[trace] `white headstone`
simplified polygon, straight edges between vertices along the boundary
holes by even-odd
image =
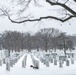
[[[8,60],[6,63],[6,70],[10,71],[10,62]]]

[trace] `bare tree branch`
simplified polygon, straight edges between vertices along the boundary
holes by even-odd
[[[55,3],[49,0],[47,0],[45,1],[52,5],[56,5],[60,6],[64,8],[72,14],[76,16],[76,12],[74,11],[69,7],[64,4],[60,3],[59,2]]]
[[[55,16],[51,16],[52,15],[44,16],[43,17],[41,16],[39,18],[34,18],[32,19],[28,17],[28,15],[25,17],[25,16],[22,17],[22,16],[21,17],[20,16],[18,16],[18,19],[12,19],[11,15],[9,14],[9,11],[7,9],[6,10],[2,8],[2,9],[0,9],[0,11],[3,12],[1,13],[1,17],[2,15],[7,16],[8,18],[12,23],[24,23],[24,22],[34,22],[34,21],[40,21],[45,19],[54,19],[62,22],[65,22],[71,19],[71,18],[76,17],[76,11],[73,10],[73,9],[66,5],[67,2],[69,2],[69,0],[66,0],[65,3],[60,3],[59,0],[55,0],[53,1],[53,0],[45,0],[46,2],[49,3],[51,6],[60,6],[63,7],[65,9],[66,13],[65,13],[65,16],[63,18],[55,17]],[[27,7],[29,6],[29,4],[30,4],[31,0],[27,0],[27,2],[25,3],[25,6],[24,9],[21,10],[20,11],[19,13],[21,13],[24,12],[24,10],[26,10]],[[25,0],[22,0],[22,2],[25,2]],[[67,12],[69,12],[70,14],[69,16]],[[37,0],[36,1],[34,0],[36,4]],[[20,17],[20,18],[19,18]],[[20,19],[20,20],[19,20]]]
[[[16,23],[21,23],[28,22],[39,21],[45,19],[54,19],[59,21],[64,22],[74,17],[75,16],[70,15],[72,16],[67,17],[69,18],[63,19],[62,19],[52,16],[41,17],[37,19],[29,19],[21,21],[16,21],[11,19],[9,15],[8,18],[11,22]]]
[[[68,0],[63,4],[65,4],[70,0]]]

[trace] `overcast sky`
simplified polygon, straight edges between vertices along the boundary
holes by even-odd
[[[42,20],[41,22],[37,22],[29,23],[19,24],[11,23],[8,19],[7,17],[0,17],[0,32],[3,32],[5,30],[12,30],[12,31],[16,30],[21,32],[25,32],[30,31],[35,32],[42,28],[49,28],[50,27],[59,29],[64,32],[67,32],[67,34],[76,34],[76,19],[72,19],[69,21],[64,23],[58,22],[60,21],[50,20]],[[37,7],[31,6],[31,9],[26,11],[29,11],[33,14],[30,16],[36,16],[37,17],[46,15],[45,16],[52,14],[53,11],[53,15],[57,14],[55,10],[51,11],[51,9],[56,9],[54,8],[50,8],[49,5],[44,2],[42,5],[42,7]],[[73,9],[75,6],[76,5],[73,6],[72,4]],[[15,11],[17,8],[16,6],[16,8]],[[44,5],[44,9],[43,7]],[[71,22],[71,26],[70,24]]]

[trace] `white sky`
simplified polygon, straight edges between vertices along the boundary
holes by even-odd
[[[75,26],[76,22],[76,19],[72,19],[68,22],[66,22],[62,24],[61,22],[52,20],[42,20],[41,22],[37,22],[33,23],[35,22],[31,23],[19,24],[11,23],[6,17],[2,18],[1,16],[0,21],[0,32],[4,31],[5,30],[14,30],[12,31],[16,30],[22,32],[32,31],[35,32],[40,29],[43,28],[47,28],[51,27],[60,29],[61,31],[66,32],[69,34],[76,34],[76,24]],[[44,2],[42,7],[38,7],[31,6],[31,10],[28,11],[32,12],[32,16],[38,17],[41,16],[47,15],[51,15],[52,11],[49,9],[54,9],[56,9],[52,7],[52,8],[49,7],[49,5]],[[53,15],[57,14],[56,13],[56,12],[57,11],[53,10]],[[72,7],[73,9],[75,5],[72,5]],[[44,9],[43,7],[43,5],[45,7]],[[45,0],[41,1],[43,2]],[[68,24],[71,23],[71,25]],[[45,5],[46,4],[46,7]],[[15,11],[16,13],[16,10]]]

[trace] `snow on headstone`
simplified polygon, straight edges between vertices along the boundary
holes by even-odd
[[[10,51],[6,50],[5,52],[5,56],[8,57],[10,56]]]
[[[66,62],[66,66],[69,66],[70,64],[69,60],[67,58]]]
[[[26,66],[27,55],[24,57],[25,63]]]
[[[13,67],[13,60],[11,58],[10,62],[10,66]]]
[[[44,58],[40,58],[40,60],[44,65],[46,61]]]
[[[74,53],[66,53],[67,57],[70,58],[74,58]]]
[[[72,53],[72,58],[74,58],[74,53]]]
[[[15,59],[13,59],[12,63],[13,61],[13,65],[15,65]]]
[[[6,63],[6,70],[10,71],[10,62],[8,60]]]
[[[23,58],[22,63],[22,67],[25,68],[26,67],[26,63],[27,55]]]
[[[71,58],[71,64],[74,64],[74,60],[75,59]]]
[[[44,61],[42,57],[40,57],[40,60],[43,64]]]
[[[54,59],[54,65],[57,65],[57,61],[58,60]]]
[[[17,57],[14,58],[14,63],[17,63]]]
[[[49,62],[52,63],[53,63],[53,55],[50,54],[49,58]]]
[[[4,65],[6,61],[4,57],[3,59],[3,63]]]
[[[33,65],[34,70],[35,68],[38,69],[39,69],[39,61],[35,59],[33,55],[31,55],[32,60],[34,67]]]
[[[48,68],[49,66],[49,61],[48,60],[44,61],[47,62],[45,64]]]
[[[17,58],[18,61],[20,58],[20,54]]]
[[[66,58],[68,57],[64,56],[59,56],[59,60],[67,61],[66,60]]]
[[[59,67],[63,67],[63,63],[61,59],[59,62]]]
[[[25,68],[25,60],[22,60],[22,67]]]
[[[53,63],[53,59],[51,57],[49,61],[51,62],[49,63]]]
[[[44,58],[44,65],[46,65],[46,60]]]
[[[34,67],[37,67],[39,70],[39,61],[35,60]]]
[[[57,53],[52,53],[54,59],[56,59]]]
[[[2,66],[2,57],[0,60],[0,66]]]
[[[50,55],[51,54],[45,54],[45,58],[48,59],[49,59]]]

